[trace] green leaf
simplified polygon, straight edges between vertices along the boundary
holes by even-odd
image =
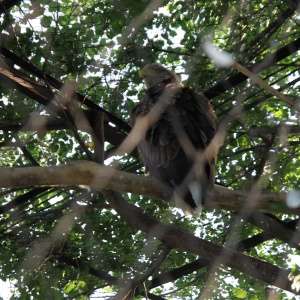
[[[67,25],[70,21],[70,18],[67,16],[60,16],[58,19],[58,23],[62,26],[63,26]]]
[[[105,46],[106,44],[106,39],[104,38],[103,37],[100,41],[100,46]]]
[[[68,283],[64,288],[64,292],[67,294],[70,294],[71,293],[75,290],[75,286],[73,282]]]
[[[299,36],[299,24],[291,19],[291,8],[286,1],[278,0],[213,1],[89,0],[21,1],[16,5],[11,1],[1,19],[1,34],[3,68],[14,72],[0,84],[0,164],[5,168],[16,167],[25,171],[32,188],[2,189],[0,199],[2,212],[0,224],[1,239],[0,278],[13,281],[14,297],[20,299],[86,299],[100,286],[103,299],[111,297],[132,279],[137,278],[152,266],[161,255],[161,250],[167,246],[137,228],[131,228],[119,214],[108,206],[101,193],[94,189],[79,185],[72,186],[36,187],[28,166],[36,165],[56,167],[69,161],[93,159],[95,149],[86,147],[88,142],[96,141],[99,133],[91,111],[105,109],[104,124],[105,156],[111,158],[113,167],[144,176],[144,168],[135,149],[129,156],[116,152],[123,140],[136,142],[121,123],[129,123],[131,110],[145,94],[145,85],[136,71],[148,63],[157,62],[180,73],[185,85],[204,92],[216,89],[210,101],[218,116],[219,129],[224,130],[225,144],[220,148],[215,181],[231,190],[254,191],[256,184],[262,191],[277,192],[300,188],[300,156],[299,129],[290,133],[287,129],[289,124],[299,126],[299,117],[295,111],[248,79],[237,84],[241,78],[233,68],[218,68],[203,51],[202,42],[210,36],[216,46],[232,54],[235,60],[256,72],[255,63],[264,68],[257,75],[297,104],[300,92],[298,40]],[[245,221],[236,221],[236,215],[226,210],[206,210],[200,218],[183,218],[181,212],[166,202],[150,199],[139,194],[123,193],[124,199],[139,208],[149,216],[219,245],[232,245],[260,234],[264,231]],[[194,263],[197,257],[187,250],[174,249],[148,280],[135,290],[144,294],[154,281],[158,283],[153,293],[175,299],[196,299],[205,286],[209,287],[206,274],[207,268],[203,267],[165,285],[159,285],[159,277]],[[267,300],[268,285],[236,270],[222,266],[216,279],[218,287],[233,299]],[[286,243],[275,238],[247,249],[250,255],[281,267],[289,265],[288,257],[296,251]],[[253,125],[272,132],[250,137],[249,130]],[[294,269],[289,278],[296,287],[300,285],[299,270]],[[280,214],[280,208],[276,217],[281,222],[296,221],[294,216]],[[289,299],[284,291],[278,289],[278,299]],[[70,79],[75,80],[77,87],[69,89],[67,84]],[[61,93],[67,96],[66,103],[54,95]],[[65,226],[70,230],[62,238],[60,229]],[[35,271],[24,273],[22,268],[26,264]],[[234,278],[235,288],[226,280],[229,276]],[[277,52],[293,42],[288,51]],[[34,117],[39,114],[45,116],[45,121]],[[76,170],[69,178],[78,179]],[[211,298],[219,299],[223,296],[218,293]],[[217,83],[228,82],[219,89]],[[108,282],[96,276],[106,278],[112,276]],[[3,80],[9,74],[2,71]],[[273,65],[268,64],[271,53]],[[175,39],[180,31],[180,40]],[[166,6],[156,4],[163,1]],[[51,241],[52,246],[44,248]],[[183,121],[188,120],[183,114]]]
[[[54,1],[52,3],[52,0],[49,4],[49,12],[57,12],[59,8],[58,2]]]
[[[46,28],[49,28],[51,24],[53,19],[51,18],[53,17],[47,16],[43,16],[41,20],[41,25]]]
[[[239,288],[233,288],[232,290],[235,297],[237,297],[239,299],[245,299],[247,296],[247,292]]]

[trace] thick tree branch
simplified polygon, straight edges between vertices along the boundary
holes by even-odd
[[[63,118],[65,124],[74,122],[76,128],[90,133],[89,125],[87,121],[93,112],[91,111],[86,111],[77,106],[73,103],[64,99],[57,94],[53,93],[51,89],[31,79],[27,75],[12,67],[4,60],[0,57],[0,80],[6,84],[38,102]],[[103,112],[105,116],[116,124],[125,131],[130,131],[131,126],[98,106],[75,91],[75,98],[87,105],[93,110]],[[117,129],[111,126],[107,122],[104,124],[105,136],[107,137],[107,141],[116,146],[119,146],[125,138],[127,136]],[[64,85],[60,82],[56,82],[57,84],[56,88],[65,89],[71,85]],[[63,105],[63,109],[52,99],[59,99]],[[42,116],[38,116],[40,122],[43,117]],[[36,120],[30,120],[29,124]],[[45,126],[47,123],[40,123]],[[47,121],[46,116],[43,121]],[[35,126],[35,130],[40,129]]]
[[[145,232],[150,236],[156,237],[171,247],[178,248],[195,254],[214,262],[215,267],[222,264],[235,269],[257,279],[285,290],[295,293],[292,288],[291,283],[288,278],[290,271],[280,268],[261,260],[250,257],[229,248],[223,247],[197,237],[189,233],[158,221],[144,214],[141,209],[129,203],[122,198],[120,194],[108,191],[104,193],[110,204],[117,212],[122,217],[134,228]]]
[[[104,114],[100,112],[96,111],[94,111],[93,115],[92,122],[90,121],[91,126],[93,130],[92,137],[94,144],[94,161],[100,164],[103,164],[105,159],[104,150],[105,139],[104,128]]]
[[[280,125],[268,126],[259,126],[261,127],[255,126],[251,126],[247,133],[249,136],[254,137],[260,137],[266,135],[287,135],[287,136],[300,133],[300,125],[278,124]]]
[[[259,213],[255,213],[245,217],[245,219],[253,224],[258,227],[264,230],[264,231],[272,236],[277,238],[285,242],[298,250],[300,250],[300,233],[299,231],[295,229],[293,230],[289,228],[286,224],[279,223],[276,219],[274,219],[270,216],[263,214]],[[239,214],[239,217],[243,218],[243,215]]]
[[[54,88],[60,90],[64,85],[64,83],[58,80],[52,76],[44,72],[31,62],[28,61],[18,56],[2,45],[0,43],[0,52],[7,60],[12,62],[28,72],[41,79]],[[80,102],[90,109],[101,112],[108,118],[110,122],[114,123],[119,128],[129,133],[131,126],[122,120],[96,104],[85,96],[76,91],[75,98]],[[19,90],[27,95],[27,92],[20,89],[20,87],[15,85],[13,81],[6,81],[10,78],[3,78],[10,86]],[[28,77],[25,77],[23,73],[22,76],[26,81],[32,80]],[[16,69],[10,70],[14,73],[16,73]]]
[[[107,166],[102,166],[93,162],[83,161],[78,161],[69,163],[65,165],[46,167],[34,167],[14,168],[8,169],[4,168],[0,169],[0,176],[1,180],[0,185],[1,188],[28,187],[70,186],[86,186],[87,188],[112,190],[122,193],[126,192],[142,195],[161,200],[167,201],[174,204],[172,200],[173,190],[154,178],[141,176],[125,172],[119,171]],[[205,206],[206,208],[215,209],[223,209],[237,211],[246,211],[250,209],[259,211],[276,212],[295,214],[300,214],[300,208],[294,209],[287,206],[286,201],[286,193],[278,193],[264,192],[256,194],[252,192],[242,191],[234,191],[215,185],[214,191],[209,192]]]
[[[37,101],[43,105],[47,106],[54,97],[54,93],[48,88],[27,77],[20,71],[8,66],[8,64],[2,59],[0,59],[0,77],[1,81],[7,84],[13,88],[18,90],[24,94],[28,96]]]
[[[151,280],[151,284],[148,289],[151,289],[161,285],[169,282],[174,281],[184,276],[192,273],[196,271],[209,265],[210,261],[204,258],[200,258],[181,267],[175,269],[168,272],[163,272],[156,277]],[[228,246],[228,247],[237,251],[241,252],[256,246],[274,237],[271,234],[266,232],[263,232],[241,241],[234,244]],[[283,226],[291,230],[295,229],[300,219],[296,219],[285,224],[285,223],[281,221]]]

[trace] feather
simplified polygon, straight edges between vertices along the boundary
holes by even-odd
[[[215,149],[213,154],[207,155],[204,151],[214,137],[216,128],[216,117],[209,102],[203,95],[188,87],[182,87],[178,77],[172,72],[157,64],[150,64],[145,67],[141,73],[145,80],[147,88],[145,95],[132,111],[131,117],[134,126],[137,117],[146,116],[154,106],[164,102],[164,110],[160,112],[154,124],[150,124],[150,127],[138,146],[140,156],[150,174],[174,188],[175,192],[175,201],[186,213],[197,215],[201,210],[202,203],[205,201],[207,190],[213,186],[214,180],[214,166],[217,152]],[[166,97],[171,97],[171,99],[166,99]]]

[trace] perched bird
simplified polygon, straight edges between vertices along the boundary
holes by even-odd
[[[214,147],[209,146],[215,134],[216,128],[216,117],[209,102],[203,95],[188,87],[183,87],[179,79],[174,72],[169,70],[158,64],[153,63],[145,66],[139,73],[144,80],[147,88],[145,95],[133,109],[131,115],[133,125],[137,127],[144,126],[144,133],[138,144],[138,151],[148,173],[174,188],[176,206],[180,207],[186,214],[199,215],[208,189],[212,188],[214,183],[214,168],[217,151]]]

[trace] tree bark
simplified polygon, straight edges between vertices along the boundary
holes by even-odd
[[[85,161],[75,161],[60,166],[38,167],[6,168],[0,168],[0,187],[5,188],[65,186],[73,187],[78,186],[85,188],[112,190],[122,193],[129,193],[138,194],[169,202],[174,205],[172,188],[151,177],[147,177],[125,172],[119,171],[111,167],[100,165],[96,163]],[[272,192],[235,191],[215,185],[215,188],[209,192],[204,207],[211,209],[221,209],[245,212],[254,211],[279,213],[300,214],[300,208],[289,208],[286,202],[287,194],[282,192],[278,193]]]
[[[229,248],[220,246],[200,238],[196,237],[188,232],[182,230],[160,222],[144,214],[141,209],[129,203],[122,198],[119,193],[107,191],[104,195],[116,212],[131,226],[146,233],[150,236],[155,237],[162,241],[172,248],[178,248],[195,254],[212,261],[213,267],[217,267],[222,264],[235,269],[257,279],[285,290],[296,293],[292,287],[292,282],[288,279],[291,272],[288,270],[280,268],[262,260],[251,257]]]

